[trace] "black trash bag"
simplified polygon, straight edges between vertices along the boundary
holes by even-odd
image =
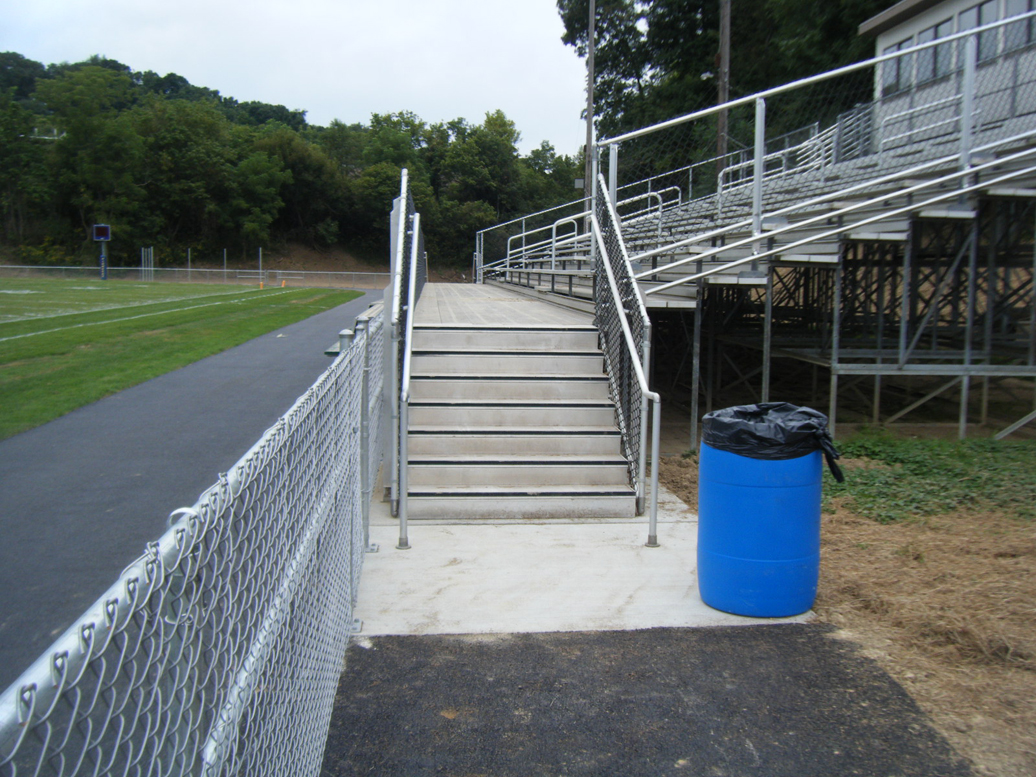
[[[703,442],[716,449],[756,459],[769,460],[783,460],[801,457],[817,450],[823,451],[827,463],[837,483],[844,482],[844,476],[836,461],[840,456],[834,446],[827,424],[828,420],[825,415],[810,408],[796,406],[789,403],[763,403],[726,408],[706,414],[703,419]]]

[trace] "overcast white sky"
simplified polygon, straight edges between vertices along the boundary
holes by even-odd
[[[586,137],[580,112],[584,104],[585,65],[572,48],[561,44],[563,28],[553,0],[192,0],[9,0],[0,7],[0,51],[14,51],[42,63],[77,62],[97,53],[116,59],[138,71],[177,72],[195,85],[213,88],[240,101],[257,100],[307,111],[308,122],[324,126],[336,118],[347,123],[368,123],[371,114],[411,110],[428,123],[462,117],[477,125],[488,110],[502,109],[521,131],[523,154],[548,139],[560,153],[576,154]]]

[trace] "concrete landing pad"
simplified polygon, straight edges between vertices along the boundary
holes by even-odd
[[[699,598],[695,574],[697,527],[696,516],[670,492],[660,497],[658,548],[645,548],[648,531],[647,517],[636,521],[599,519],[592,522],[521,521],[451,522],[410,521],[408,532],[411,549],[397,550],[398,524],[389,517],[385,503],[373,504],[371,538],[381,549],[365,558],[355,616],[363,621],[362,635],[514,633],[758,624],[777,622],[726,614],[708,607]],[[808,620],[808,613],[790,620]]]

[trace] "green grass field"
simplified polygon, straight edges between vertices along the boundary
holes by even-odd
[[[354,299],[362,292],[315,289],[260,289],[229,285],[150,284],[116,281],[0,279],[0,434],[0,440],[39,425],[99,399]]]

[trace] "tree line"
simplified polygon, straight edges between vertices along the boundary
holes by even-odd
[[[140,72],[100,55],[76,64],[45,65],[11,52],[0,54],[0,250],[19,261],[57,263],[94,259],[88,236],[91,223],[110,223],[117,239],[111,247],[113,263],[136,263],[139,245],[162,246],[159,256],[184,255],[186,247],[251,256],[257,246],[296,242],[315,247],[342,245],[359,255],[382,260],[387,254],[388,214],[398,190],[400,168],[407,167],[431,255],[466,266],[476,231],[503,220],[575,199],[573,180],[582,176],[582,158],[560,154],[546,141],[526,156],[518,153],[519,129],[500,111],[489,112],[478,125],[464,119],[428,124],[409,111],[372,116],[369,123],[309,125],[304,111],[258,102],[241,102],[173,73]],[[719,0],[596,0],[595,118],[599,137],[612,136],[717,103]],[[856,36],[859,23],[893,4],[894,0],[732,0],[730,94],[733,98],[867,57],[873,44]],[[686,138],[648,139],[623,148],[624,165],[641,176],[673,169],[716,153],[716,129],[706,122],[685,128]],[[870,89],[865,72],[857,86],[841,82],[835,94],[803,92],[768,115],[768,124],[790,130],[817,119],[819,111],[837,115]],[[567,43],[586,56],[589,0],[556,0]],[[732,116],[729,136],[743,145],[751,141],[751,120]]]
[[[612,136],[715,105],[718,93],[720,0],[596,0],[595,69],[595,110],[601,137]],[[857,35],[858,24],[895,4],[898,0],[730,0],[731,14],[729,99],[733,99],[841,66],[873,55],[873,41]],[[565,31],[562,40],[587,56],[589,0],[556,0]]]
[[[719,97],[720,0],[595,0],[595,111],[599,138],[615,136],[716,105]],[[897,0],[730,0],[730,50],[728,96],[732,100],[872,56],[874,41],[857,35],[859,24],[894,4]],[[622,144],[623,169],[635,180],[713,158],[718,153],[716,117]],[[767,123],[769,136],[798,130],[817,121],[827,124],[871,97],[873,74],[862,71],[837,82],[800,90],[767,104]],[[588,20],[590,0],[556,0],[564,28],[563,41],[585,57],[588,49]],[[731,111],[727,131],[728,149],[751,148],[754,141],[753,107]]]
[[[372,116],[368,124],[333,121],[327,126],[309,125],[304,111],[258,102],[241,102],[173,73],[138,72],[117,61],[97,56],[80,63],[45,66],[14,52],[0,53],[0,247],[11,260],[28,263],[62,264],[94,261],[97,253],[89,241],[91,224],[110,223],[115,239],[110,247],[112,265],[137,263],[140,245],[160,246],[159,257],[183,256],[189,246],[202,255],[229,247],[231,255],[252,256],[256,247],[296,242],[315,247],[344,246],[356,254],[381,261],[387,257],[389,211],[399,189],[400,168],[407,167],[430,253],[440,261],[468,264],[476,231],[510,217],[575,199],[573,180],[581,174],[581,159],[558,153],[547,141],[525,156],[518,151],[519,129],[500,111],[489,112],[479,125],[463,119],[431,124],[408,112]]]

